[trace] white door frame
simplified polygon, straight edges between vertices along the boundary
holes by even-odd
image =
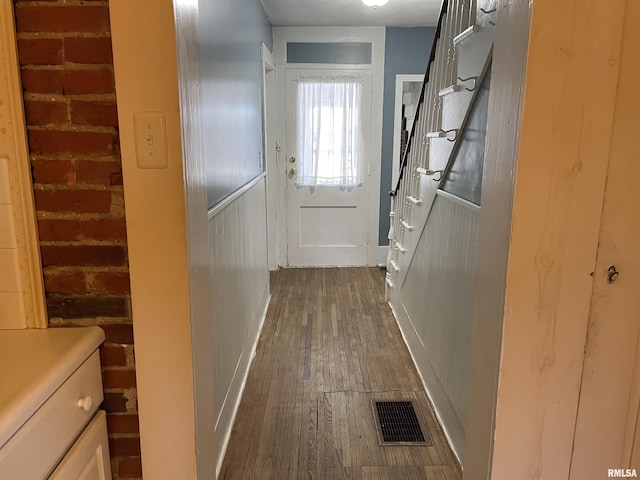
[[[397,74],[395,82],[394,126],[393,139],[392,168],[392,178],[391,189],[394,189],[397,184],[401,159],[399,153],[401,142],[401,134],[402,112],[403,99],[404,83],[424,83],[424,75],[420,74]]]
[[[385,27],[273,27],[273,50],[276,66],[277,110],[277,136],[279,145],[283,146],[286,135],[286,119],[284,113],[285,98],[286,58],[286,42],[328,43],[343,42],[363,42],[372,44],[372,63],[367,65],[305,64],[289,64],[292,68],[337,69],[367,69],[371,71],[372,97],[371,111],[370,168],[370,185],[368,197],[368,230],[367,265],[376,266],[379,262],[378,240],[380,203],[380,179],[382,143],[382,121],[384,81]],[[279,155],[277,167],[281,181],[277,183],[281,187],[278,192],[276,205],[268,204],[268,209],[286,207],[285,165],[283,155]],[[286,210],[279,210],[284,213],[278,217],[278,230],[281,241],[279,247],[280,260],[287,259]]]
[[[262,69],[262,84],[263,120],[262,124],[263,146],[262,159],[266,176],[267,234],[268,266],[270,270],[274,270],[283,264],[284,258],[281,251],[282,236],[278,226],[278,221],[284,212],[284,206],[279,203],[278,193],[283,187],[283,176],[278,174],[278,149],[270,147],[277,145],[276,86],[275,60],[269,48],[263,43],[261,47]]]

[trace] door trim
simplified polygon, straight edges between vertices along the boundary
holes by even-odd
[[[286,135],[286,118],[283,110],[286,99],[285,94],[286,72],[287,67],[303,68],[310,67],[317,69],[325,68],[335,70],[343,69],[352,70],[356,69],[371,70],[371,119],[369,152],[370,150],[370,185],[367,202],[369,207],[367,226],[369,242],[368,242],[366,265],[377,266],[379,262],[378,234],[379,230],[380,200],[381,187],[380,182],[382,147],[382,122],[384,83],[385,27],[273,27],[273,52],[276,63],[277,115],[277,142],[283,146]],[[372,63],[367,65],[305,64],[286,64],[286,46],[287,42],[304,42],[313,43],[336,42],[366,42],[372,44]],[[284,251],[287,252],[286,225],[286,209],[278,220],[278,231],[284,233],[282,242]],[[282,188],[278,193],[278,205],[286,204],[286,189]],[[280,158],[276,169],[284,176],[285,166]],[[272,204],[269,209],[275,208]]]
[[[421,85],[424,81],[424,74],[396,74],[395,79],[394,121],[393,140],[392,171],[392,181],[390,187],[392,190],[398,182],[399,171],[401,159],[399,153],[401,142],[401,132],[403,97],[403,88],[405,83],[414,83],[419,82]]]
[[[18,58],[14,9],[13,2],[3,2],[0,8],[0,70],[0,96],[4,97],[0,103],[0,119],[5,119],[0,125],[8,131],[0,143],[0,158],[7,162],[18,261],[21,274],[20,280],[23,297],[24,317],[8,325],[0,324],[0,328],[46,328],[48,324],[36,217],[23,99]]]
[[[279,203],[278,192],[282,188],[281,184],[283,179],[278,174],[277,162],[278,152],[270,148],[271,140],[277,145],[276,85],[275,61],[272,52],[263,42],[261,48],[262,70],[262,148],[263,170],[266,174],[267,235],[268,266],[270,270],[277,269],[283,262],[282,238],[284,233],[279,230],[278,218],[284,206]]]

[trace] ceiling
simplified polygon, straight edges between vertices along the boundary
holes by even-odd
[[[391,0],[385,5],[376,9],[364,5],[361,0],[261,0],[265,10],[273,26],[424,26],[432,26],[436,25],[441,4],[441,0]]]

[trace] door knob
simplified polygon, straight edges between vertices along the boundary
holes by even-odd
[[[291,163],[295,163],[296,159],[295,156],[291,156],[289,159],[290,164]]]
[[[297,171],[295,167],[291,167],[289,171],[289,175],[295,175]]]

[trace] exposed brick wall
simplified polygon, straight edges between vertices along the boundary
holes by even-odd
[[[19,53],[42,258],[50,326],[100,325],[106,333],[106,341],[101,350],[107,417],[114,480],[141,478],[138,420],[124,205],[108,8],[106,0],[15,0]]]

